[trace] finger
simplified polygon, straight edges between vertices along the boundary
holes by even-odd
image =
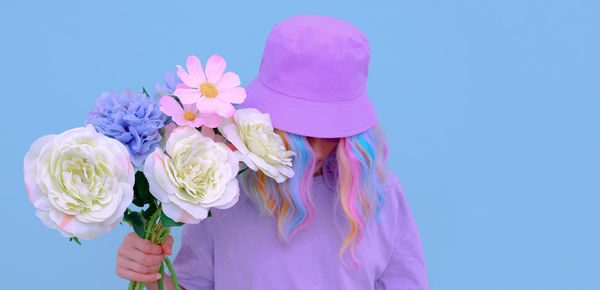
[[[135,249],[131,249],[129,250],[119,250],[119,256],[122,256],[141,264],[148,266],[152,266],[158,264],[164,260],[164,254],[157,255],[147,254]]]
[[[162,246],[163,250],[166,255],[171,255],[172,253],[172,246],[174,242],[174,240],[172,236],[170,235],[168,235],[166,239],[163,241]]]
[[[133,247],[138,250],[144,253],[158,255],[163,253],[161,246],[154,244],[148,240],[143,239],[139,238],[140,239],[134,242],[136,243],[133,243]]]
[[[124,244],[131,244],[135,243],[138,239],[142,239],[134,232],[129,232],[124,238]]]
[[[159,273],[144,274],[136,272],[132,270],[124,268],[117,268],[116,272],[118,276],[122,277],[122,278],[134,281],[145,282],[153,282],[161,278],[161,274]]]
[[[127,269],[132,270],[135,272],[145,274],[155,273],[159,270],[160,264],[151,266],[148,266],[137,263],[137,262],[124,257],[119,256],[117,259],[117,267],[119,267]]]

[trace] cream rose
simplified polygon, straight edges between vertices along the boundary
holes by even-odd
[[[149,183],[151,193],[161,202],[163,213],[177,222],[190,223],[198,223],[207,217],[209,208],[213,207],[223,209],[229,208],[237,202],[239,195],[239,186],[236,178],[239,160],[225,144],[215,142],[211,139],[202,135],[198,130],[186,126],[174,129],[166,142],[166,154],[157,148],[146,160],[144,168],[144,173]]]
[[[251,169],[255,171],[259,169],[267,175],[280,183],[293,176],[292,161],[291,157],[296,154],[292,151],[286,150],[282,139],[279,135],[275,133],[270,118],[269,114],[264,114],[253,108],[238,109],[234,114],[233,118],[234,122],[227,118],[219,127],[220,132],[239,150],[235,152],[243,162]]]
[[[92,124],[88,126],[72,129],[57,135],[48,135],[35,140],[24,158],[24,177],[30,200],[37,209],[36,214],[46,226],[57,229],[66,237],[75,237],[83,239],[91,239],[108,232],[122,219],[125,210],[132,201],[133,197],[134,171],[127,148],[118,141],[96,132]]]

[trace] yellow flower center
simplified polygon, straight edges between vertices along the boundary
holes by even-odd
[[[218,91],[214,84],[213,84],[209,82],[205,82],[200,85],[201,94],[208,98],[214,98],[218,95]]]
[[[196,117],[196,115],[192,112],[186,111],[184,114],[184,118],[189,121],[194,121]]]

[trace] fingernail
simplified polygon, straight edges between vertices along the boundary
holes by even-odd
[[[162,276],[159,272],[158,274],[157,272],[156,277],[157,280],[161,278]]]

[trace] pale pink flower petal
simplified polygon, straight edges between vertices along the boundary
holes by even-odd
[[[200,127],[204,122],[204,120],[197,117],[200,115],[197,109],[195,104],[184,104],[182,109],[180,104],[171,97],[167,96],[163,96],[160,101],[161,105],[160,109],[166,114],[170,116],[177,125],[183,126]],[[185,112],[191,112],[196,115],[195,119],[191,121],[186,119],[185,116]]]
[[[204,124],[204,120],[200,118],[199,119],[200,114],[196,106],[196,104],[184,104],[183,107],[183,113],[181,117],[181,119],[184,121],[178,125],[194,127],[199,127]],[[184,118],[184,114],[187,112],[192,112],[195,116],[194,120],[190,121]]]
[[[220,55],[214,55],[210,57],[206,63],[206,67],[204,71],[202,70],[201,61],[194,55],[188,57],[186,64],[189,72],[185,72],[180,66],[178,66],[184,85],[178,85],[174,93],[181,101],[184,105],[191,104],[195,104],[198,110],[202,115],[209,114],[217,114],[223,117],[231,117],[236,110],[231,104],[240,104],[245,100],[246,96],[245,88],[238,87],[241,83],[238,75],[232,72],[225,73],[226,66],[226,62]],[[206,93],[210,96],[203,96],[199,86],[205,82],[210,83],[216,87],[218,93],[215,95]],[[204,117],[212,125],[219,124],[221,119]]]
[[[230,117],[234,114],[235,110],[235,109],[231,104],[227,102],[219,101],[218,104],[216,113],[221,116],[226,117]]]
[[[219,98],[227,102],[231,103],[240,104],[245,100],[246,96],[246,92],[244,88],[240,87],[231,87],[233,88],[219,89]]]
[[[184,83],[179,83],[181,84],[177,84],[176,87],[177,88],[190,89],[192,88],[188,86]]]
[[[174,92],[173,94],[177,96],[183,104],[192,104],[197,102],[200,98],[201,94],[200,90],[196,89],[177,88]]]
[[[177,70],[178,68],[177,74],[182,81],[187,85],[192,87],[196,87],[198,85],[190,75],[179,65],[177,65]]]
[[[201,115],[201,117],[204,121],[205,122],[203,127],[216,128],[221,123],[222,119],[222,117],[218,115],[214,114],[209,114],[205,115]]]
[[[188,121],[188,126],[196,128],[202,126],[204,123],[204,119],[201,118],[197,116],[194,120],[195,121]]]
[[[198,112],[195,103],[191,103],[193,104],[183,104],[183,111],[186,112],[192,112],[196,114]]]
[[[187,69],[189,73],[190,76],[197,85],[199,85],[202,83],[206,82],[206,77],[202,68],[202,65],[200,60],[194,55],[190,55],[187,60],[186,63]],[[196,87],[198,86],[194,86],[192,87]]]
[[[180,115],[183,115],[184,112],[180,104],[173,98],[169,96],[162,96],[160,100],[160,110],[167,115],[172,117]]]
[[[226,62],[221,56],[217,55],[212,55],[208,60],[206,66],[206,75],[207,81],[214,84],[218,82],[223,75],[225,71],[226,66]]]
[[[238,75],[232,72],[226,72],[215,85],[217,88],[222,89],[231,88],[236,87],[241,85],[241,81]]]
[[[172,116],[173,121],[177,124],[177,125],[182,126],[188,125],[189,121],[184,118],[182,113],[182,115]]]
[[[206,114],[210,114],[215,113],[220,102],[215,98],[211,98],[201,97],[196,103],[197,108],[201,113]]]

